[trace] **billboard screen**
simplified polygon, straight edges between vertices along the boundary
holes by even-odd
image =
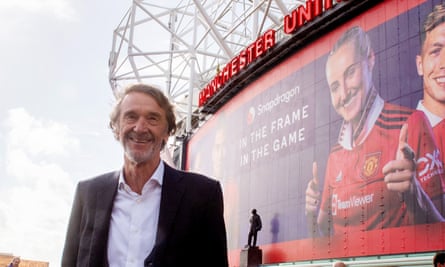
[[[437,127],[425,113],[417,110],[424,97],[424,84],[433,71],[428,59],[440,53],[441,46],[436,41],[428,52],[422,54],[420,34],[425,19],[439,1],[404,1],[390,0],[379,4],[322,36],[285,59],[246,87],[225,105],[191,137],[187,149],[187,169],[203,173],[221,181],[225,202],[225,213],[231,262],[239,262],[239,253],[247,243],[250,211],[256,208],[264,224],[258,235],[258,244],[263,250],[263,262],[268,263],[331,258],[423,252],[445,249],[444,199],[445,185],[440,136],[445,136],[445,128]],[[439,74],[431,80],[441,83]]]

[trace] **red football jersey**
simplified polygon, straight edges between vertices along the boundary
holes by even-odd
[[[438,116],[434,114],[426,108],[423,104],[423,100],[420,100],[417,106],[417,109],[423,111],[425,114],[433,130],[434,135],[437,147],[439,148],[440,152],[440,159],[443,165],[445,161],[445,119]]]
[[[437,124],[433,127],[433,131],[436,143],[440,151],[441,157],[442,167],[445,161],[445,119],[443,119]]]
[[[408,123],[408,143],[414,151],[417,159],[417,179],[428,196],[439,203],[445,190],[442,185],[442,170],[438,170],[438,166],[432,162],[432,157],[437,151],[430,127],[423,112],[414,110],[384,102],[378,95],[371,108],[365,111],[365,119],[360,127],[360,133],[348,133],[344,124],[340,134],[339,143],[332,148],[328,161],[320,210],[329,215],[330,225],[330,234],[350,232],[401,226],[413,224],[415,214],[410,214],[399,193],[387,189],[382,170],[383,166],[390,161],[395,159],[399,141],[400,129],[404,123]],[[353,141],[344,142],[346,137],[350,137]]]

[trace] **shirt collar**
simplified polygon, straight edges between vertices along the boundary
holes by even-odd
[[[431,112],[424,106],[423,101],[423,100],[418,101],[417,110],[423,111],[426,116],[428,119],[432,127],[436,126],[439,123],[444,119]]]
[[[164,170],[165,170],[164,162],[161,160],[157,168],[154,173],[150,179],[150,180],[152,179],[157,182],[161,187],[163,183]]]
[[[147,182],[146,184],[150,181],[155,182],[160,186],[162,187],[163,181],[164,171],[165,169],[164,162],[161,160],[158,166],[153,174]],[[122,168],[120,172],[119,179],[119,189],[124,189],[127,191],[131,190],[127,183],[125,182],[123,168]]]

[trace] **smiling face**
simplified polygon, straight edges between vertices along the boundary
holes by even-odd
[[[131,92],[124,97],[121,103],[117,135],[124,148],[126,159],[133,163],[137,164],[151,161],[156,164],[160,161],[160,152],[163,146],[169,137],[168,128],[165,111],[160,107],[153,97],[141,92]]]
[[[441,116],[445,116],[445,38],[445,23],[441,23],[432,30],[426,33],[425,40],[422,48],[421,55],[416,56],[416,62],[418,74],[423,77],[424,97],[424,103],[425,107],[437,115]]]
[[[20,258],[16,257],[14,257],[12,262],[14,267],[15,267],[19,266],[20,262]]]
[[[372,84],[371,80],[372,76],[371,73],[373,62],[370,57],[363,59],[357,52],[353,39],[341,45],[329,56],[326,66],[326,76],[330,91],[332,104],[337,113],[342,116],[344,120],[350,122],[354,128],[359,122],[366,95]]]

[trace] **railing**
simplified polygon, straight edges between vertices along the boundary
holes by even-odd
[[[434,253],[425,253],[427,254],[395,255],[391,256],[369,257],[358,258],[348,259],[341,259],[348,267],[354,267],[352,266],[363,267],[398,267],[402,266],[411,267],[428,267],[432,266],[433,259]],[[331,267],[334,262],[340,260],[340,259],[333,259],[331,260],[304,262],[285,263],[277,264],[265,264],[259,266],[263,267]]]

